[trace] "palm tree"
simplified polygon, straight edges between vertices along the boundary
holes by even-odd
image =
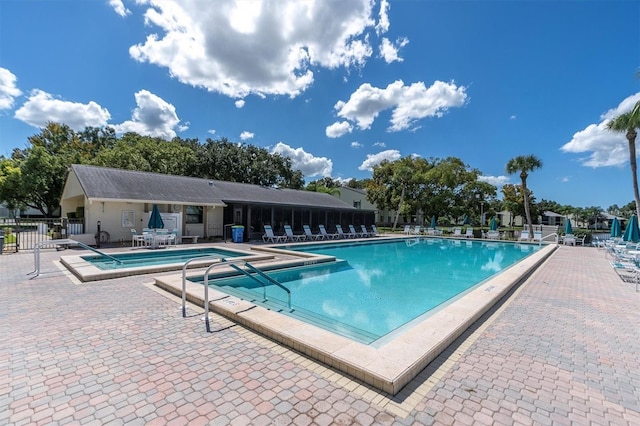
[[[637,171],[637,165],[635,141],[637,136],[636,128],[640,128],[640,101],[637,102],[632,110],[617,117],[610,121],[607,125],[607,129],[620,133],[625,133],[628,142],[629,148],[630,163],[636,208],[636,213],[640,218],[640,196],[638,188]]]
[[[529,228],[529,235],[533,237],[533,228],[529,203],[529,197],[526,182],[528,175],[528,173],[542,167],[542,161],[534,155],[529,155],[525,156],[518,156],[509,160],[506,166],[506,172],[509,174],[513,174],[520,171],[521,185],[524,201],[524,205],[526,218]]]

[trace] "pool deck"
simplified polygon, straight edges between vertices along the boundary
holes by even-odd
[[[83,284],[58,263],[62,252],[42,250],[40,277],[30,280],[27,273],[33,270],[33,252],[0,255],[0,327],[3,331],[0,354],[0,424],[35,424],[263,424],[559,424],[640,424],[640,295],[633,284],[624,283],[610,267],[603,253],[595,248],[560,246],[535,273],[457,339],[395,396],[388,395],[212,313],[212,333],[205,333],[201,310],[191,305],[187,319],[181,317],[180,300],[155,287],[153,277],[141,275]]]

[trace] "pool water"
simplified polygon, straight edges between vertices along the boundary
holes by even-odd
[[[191,259],[203,257],[218,256],[228,258],[243,256],[245,255],[238,252],[216,248],[195,248],[191,249],[169,249],[148,251],[131,253],[121,253],[110,255],[123,262],[121,263],[116,262],[112,259],[104,256],[94,255],[81,256],[81,258],[96,267],[102,270],[109,270],[168,264],[183,263]]]
[[[487,279],[538,250],[538,245],[426,238],[373,242],[287,246],[280,248],[334,256],[345,261],[271,272],[267,274],[290,289],[293,312],[288,310],[286,293],[274,285],[267,285],[267,303],[262,300],[263,286],[249,277],[238,277],[215,280],[209,282],[230,293],[291,315],[364,343],[370,343],[464,294]],[[203,277],[192,279],[198,281]]]

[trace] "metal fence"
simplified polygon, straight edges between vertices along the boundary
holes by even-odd
[[[52,218],[16,218],[14,219],[0,219],[0,232],[2,232],[4,237],[3,252],[17,252],[21,250],[33,250],[39,242],[49,240],[62,239],[66,238],[71,234],[80,234],[84,233],[84,219]]]

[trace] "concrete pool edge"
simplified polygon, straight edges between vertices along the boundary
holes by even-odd
[[[557,245],[550,244],[485,282],[468,294],[378,348],[353,341],[349,339],[216,290],[210,288],[210,309],[215,312],[271,339],[388,394],[395,395],[465,331],[513,288],[524,281],[557,249]],[[181,277],[173,275],[156,278],[156,286],[175,294],[181,295]],[[187,298],[190,302],[203,306],[202,285],[187,282]]]

